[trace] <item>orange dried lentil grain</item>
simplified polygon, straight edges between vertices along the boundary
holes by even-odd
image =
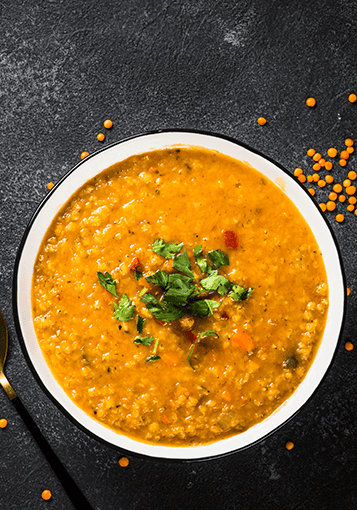
[[[357,177],[357,173],[355,171],[352,171],[348,172],[348,178],[351,180],[355,180]]]
[[[263,126],[264,125],[266,124],[267,120],[263,117],[259,117],[257,120],[258,124]]]
[[[0,419],[0,428],[5,429],[8,424],[7,420],[5,418],[1,418],[3,419]]]
[[[298,177],[299,175],[303,174],[303,170],[300,168],[296,168],[294,171],[294,176]]]
[[[325,164],[325,169],[329,171],[332,169],[333,165],[331,162],[327,161]]]
[[[354,148],[350,146],[348,147],[346,148],[348,149],[346,149],[349,154],[352,154],[354,152]]]
[[[48,190],[50,190],[54,187],[54,183],[53,182],[49,182],[47,185]]]
[[[351,181],[349,179],[345,179],[343,182],[343,186],[346,188],[350,186],[351,186]]]
[[[320,203],[319,205],[320,209],[324,212],[326,211],[326,204],[324,203]]]
[[[315,191],[313,188],[309,188],[308,191],[312,196],[314,196],[316,192]]]
[[[321,188],[326,186],[326,181],[322,179],[320,179],[317,183],[317,185]]]
[[[316,173],[314,175],[313,173],[313,178],[314,182],[318,182],[320,179],[320,175]]]
[[[353,343],[351,342],[346,342],[345,345],[345,349],[348,351],[352,351],[354,347]]]
[[[102,133],[98,133],[97,136],[98,141],[103,142],[105,139],[105,135]]]
[[[331,175],[327,175],[326,174],[325,179],[328,184],[330,184],[334,181],[334,177]]]
[[[311,157],[317,152],[312,148],[311,148],[307,150],[307,155]]]
[[[302,183],[305,183],[306,181],[306,176],[302,174],[298,176],[298,180]]]
[[[355,210],[355,206],[353,204],[349,204],[347,207],[347,209],[349,212],[353,212]]]
[[[324,168],[326,161],[324,158],[321,158],[318,162],[322,168],[323,166]]]
[[[43,499],[47,501],[51,499],[52,495],[50,490],[44,490],[41,495]]]
[[[340,193],[342,190],[342,185],[340,184],[336,184],[333,186],[333,190],[337,193]]]
[[[312,108],[313,107],[316,105],[316,101],[315,98],[311,97],[309,97],[306,101],[306,105]]]
[[[351,138],[347,138],[345,141],[345,145],[348,146],[353,146],[354,143],[352,139]]]
[[[336,157],[338,151],[334,148],[329,148],[327,151],[328,156],[332,158]]]
[[[334,192],[330,192],[328,196],[330,200],[337,200],[337,194]]]
[[[351,292],[350,288],[347,287],[346,291],[347,295],[348,296],[349,296]]]
[[[357,199],[356,197],[355,197],[349,197],[348,201],[349,203],[354,205],[355,203],[356,205]]]
[[[321,165],[319,163],[315,163],[312,167],[313,170],[318,171],[321,169]]]
[[[313,175],[308,175],[307,177],[307,181],[310,183],[313,182]]]
[[[343,167],[346,166],[347,162],[346,159],[340,159],[339,161],[339,165]]]
[[[322,157],[320,153],[315,153],[313,157],[313,160],[317,162],[322,158],[320,157]]]
[[[354,213],[357,217],[357,209],[355,209]]]
[[[350,186],[345,189],[347,190],[345,190],[348,195],[354,195],[356,192],[356,187],[354,186]]]
[[[108,120],[105,120],[103,124],[106,129],[110,129],[113,125],[113,123],[110,119],[106,119]]]
[[[121,467],[127,467],[129,464],[129,459],[127,457],[124,457],[120,458],[118,462]]]
[[[346,159],[347,160],[350,156],[347,150],[343,150],[342,152],[341,150],[340,156],[342,159]]]
[[[343,214],[337,214],[336,217],[336,221],[340,223],[344,221],[344,219],[345,219]]]
[[[88,155],[89,157],[89,152],[87,152],[85,151],[81,153],[80,158],[83,159],[85,159]]]
[[[292,450],[294,447],[295,446],[293,442],[291,441],[287,441],[289,442],[286,442],[285,446],[287,450]]]
[[[328,201],[326,205],[326,207],[328,211],[332,211],[335,210],[336,206],[336,203],[333,201]]]
[[[348,98],[349,102],[354,103],[357,101],[357,97],[356,94],[352,93],[348,96]]]
[[[340,195],[339,197],[339,201],[342,203],[346,201],[346,196],[344,195]]]

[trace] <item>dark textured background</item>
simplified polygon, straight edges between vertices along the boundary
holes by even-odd
[[[41,391],[26,364],[15,333],[11,304],[12,274],[17,249],[30,217],[47,192],[46,183],[55,182],[76,164],[83,149],[92,152],[103,146],[95,138],[108,116],[115,123],[104,144],[152,129],[177,127],[210,130],[237,138],[271,157],[291,171],[297,166],[309,169],[306,151],[311,146],[322,152],[332,145],[342,150],[345,137],[357,137],[356,119],[357,105],[348,103],[348,93],[357,92],[356,48],[357,4],[351,0],[289,2],[282,0],[230,1],[197,0],[151,1],[38,0],[18,2],[3,1],[0,5],[0,129],[0,197],[1,307],[9,325],[10,351],[6,367],[7,376],[55,451],[96,510],[127,509],[288,509],[357,509],[356,462],[356,351],[346,352],[344,342],[355,338],[357,281],[355,268],[357,217],[347,212],[345,223],[338,225],[333,214],[328,215],[342,251],[348,286],[353,290],[348,300],[346,327],[330,371],[310,402],[291,422],[257,445],[227,457],[205,462],[165,462],[131,456],[128,469],[119,468],[120,452],[103,445],[76,428]],[[0,510],[42,509],[67,510],[73,507],[5,394],[0,389],[0,417],[7,417],[9,427],[0,431]],[[41,501],[41,491],[48,487],[54,495],[50,502]],[[304,101],[311,95],[317,98],[317,107],[309,110]],[[332,174],[341,179],[347,172],[336,164]],[[295,448],[289,452],[284,447],[286,440],[295,441]],[[263,128],[255,120],[262,115],[269,120]],[[357,156],[352,156],[347,169],[356,169]],[[326,189],[316,194],[326,201]]]

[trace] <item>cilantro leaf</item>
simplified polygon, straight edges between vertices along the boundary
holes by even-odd
[[[156,355],[152,355],[146,358],[147,363],[148,362],[156,361],[161,359],[160,356]]]
[[[240,302],[248,299],[253,292],[255,290],[251,288],[246,289],[243,287],[239,285],[233,285],[232,290],[233,291],[228,294],[231,299],[235,301]]]
[[[151,284],[165,288],[166,288],[167,285],[169,280],[169,275],[165,271],[159,270],[157,272],[147,277],[146,276],[146,281]]]
[[[202,273],[208,272],[208,264],[206,260],[203,255],[202,249],[202,245],[199,245],[194,248],[194,253],[195,259]]]
[[[135,309],[135,305],[132,305],[130,300],[126,294],[123,294],[121,300],[119,304],[119,306],[114,302],[114,318],[120,321],[129,321],[133,316]]]
[[[145,319],[138,315],[136,319],[136,327],[139,334],[140,335],[142,334],[145,322]]]
[[[178,305],[185,305],[190,297],[196,289],[195,285],[193,283],[192,279],[187,277],[179,278],[172,279],[165,295],[165,300],[171,303]],[[182,276],[181,274],[176,276]]]
[[[164,300],[161,302],[156,299],[151,293],[146,293],[140,300],[145,303],[147,308],[152,314],[156,318],[164,322],[170,322],[174,320],[183,316],[186,313],[180,309],[176,307],[172,304]]]
[[[171,258],[182,249],[183,245],[183,243],[178,244],[172,243],[165,243],[164,239],[156,239],[153,244],[152,249],[154,252],[166,258]]]
[[[191,263],[188,257],[186,250],[183,253],[177,256],[173,259],[173,268],[193,278],[194,277],[194,273],[190,270],[191,266]]]
[[[190,314],[195,316],[199,316],[201,318],[212,315],[214,309],[220,306],[221,303],[214,300],[204,299],[202,300],[194,301],[187,306],[187,309]]]
[[[194,371],[196,370],[192,364],[191,359],[190,360],[193,351],[195,347],[200,341],[202,337],[210,335],[214,335],[218,337],[219,339],[219,337],[218,333],[214,330],[207,330],[205,331],[200,333],[197,337],[192,346],[190,347],[187,358],[188,358],[188,361],[191,367]]]
[[[117,297],[118,297],[116,289],[116,283],[115,281],[107,271],[104,275],[102,272],[97,272],[97,274],[100,284],[108,291],[113,295]]]
[[[146,336],[140,336],[136,338],[135,339],[133,343],[137,344],[141,344],[145,346],[149,346],[154,340],[154,337]]]
[[[229,259],[227,255],[225,253],[218,249],[219,250],[212,251],[208,253],[208,256],[218,270],[221,266],[229,265]]]
[[[142,278],[143,274],[137,267],[135,267],[134,272],[136,280],[138,281]]]
[[[220,295],[223,295],[228,292],[231,288],[232,284],[225,276],[219,275],[217,270],[214,270],[208,277],[201,280],[200,284],[205,290],[209,291],[213,290],[217,290]]]

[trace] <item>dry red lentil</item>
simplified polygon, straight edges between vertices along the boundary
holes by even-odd
[[[332,211],[336,209],[336,203],[333,201],[328,201],[326,205],[327,210]]]
[[[347,209],[349,212],[353,212],[355,210],[355,206],[353,204],[349,204],[347,207]]]
[[[351,186],[351,181],[349,179],[345,179],[343,182],[343,186],[346,188],[349,188],[347,187]]]
[[[307,154],[308,156],[312,157],[316,152],[313,148],[309,148],[311,149],[308,149]]]
[[[345,345],[345,349],[348,351],[352,351],[354,348],[354,346],[352,342],[346,342]]]
[[[320,203],[319,205],[320,209],[324,212],[326,211],[326,204],[324,203]]]
[[[320,179],[317,184],[320,188],[325,187],[326,185],[326,181],[322,179]]]
[[[326,174],[325,179],[328,184],[330,184],[334,181],[334,177],[331,175],[327,175]]]
[[[313,188],[309,188],[308,190],[311,195],[314,196],[316,192],[315,191]]]
[[[348,202],[351,204],[356,204],[357,200],[357,198],[352,196],[353,197],[349,197]]]
[[[98,141],[103,142],[105,139],[105,135],[102,133],[98,133],[97,136]]]
[[[54,183],[53,182],[49,182],[47,185],[47,187],[50,191],[54,186]]]
[[[313,157],[313,160],[317,162],[322,158],[320,157],[322,157],[320,153],[315,153]]]
[[[340,159],[339,161],[339,165],[343,167],[347,165],[347,163],[346,159]]]
[[[329,148],[327,151],[328,156],[332,158],[336,157],[336,156],[338,152],[335,148]]]
[[[354,143],[352,139],[351,138],[347,138],[345,141],[345,145],[348,146],[353,146]]]
[[[52,495],[50,490],[44,490],[41,495],[43,499],[47,501],[51,499]]]
[[[89,152],[87,152],[85,151],[81,153],[80,158],[83,159],[85,159],[88,155],[89,157]]]
[[[105,120],[103,124],[106,129],[108,129],[112,128],[113,124],[113,123],[110,119],[106,119],[108,120]]]
[[[334,192],[330,192],[328,196],[330,200],[337,200],[337,196],[338,197],[336,193]]]
[[[319,163],[315,163],[312,167],[313,170],[318,171],[321,169],[321,165]]]
[[[294,171],[294,176],[298,177],[299,176],[302,174],[303,174],[303,170],[300,168],[296,168]]]
[[[350,156],[349,152],[346,150],[342,151],[341,150],[340,156],[342,159],[346,159],[347,160]]]
[[[348,96],[348,98],[349,102],[354,103],[357,101],[357,97],[356,94],[352,93]]]
[[[0,419],[0,428],[6,428],[6,427],[8,424],[7,420],[5,418],[1,418],[3,419]]]
[[[267,120],[263,117],[259,117],[257,120],[258,124],[263,126],[264,125],[266,124]]]
[[[302,183],[305,183],[306,181],[307,180],[305,175],[302,174],[298,176],[298,180]]]
[[[327,161],[325,164],[325,169],[329,171],[332,169],[333,165],[331,162]]]
[[[348,174],[348,178],[351,180],[355,180],[357,177],[357,173],[354,171],[350,171]]]
[[[345,219],[343,214],[337,214],[336,217],[336,221],[340,223],[344,221],[344,219]]]
[[[294,447],[295,446],[293,442],[292,441],[288,441],[285,445],[286,449],[288,450],[292,450]]]
[[[306,105],[312,108],[313,107],[316,105],[316,99],[312,97],[311,97],[306,100]]]
[[[340,200],[338,201],[342,203],[346,201],[346,196],[344,195],[340,195],[338,199]]]
[[[125,468],[128,467],[129,463],[129,459],[127,457],[123,457],[119,459],[119,462],[118,460],[120,466]]]
[[[335,184],[333,187],[333,189],[336,193],[340,193],[342,190],[343,189],[341,184],[337,183],[339,184]]]

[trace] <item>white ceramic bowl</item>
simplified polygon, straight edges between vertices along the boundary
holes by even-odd
[[[283,169],[274,162],[237,142],[218,135],[195,132],[173,131],[163,131],[134,137],[112,145],[84,159],[56,185],[36,211],[26,231],[19,250],[15,266],[13,303],[16,326],[26,358],[39,383],[61,409],[80,427],[97,438],[118,448],[153,457],[176,459],[203,459],[225,454],[249,446],[278,428],[293,416],[309,399],[323,378],[332,360],[338,341],[344,317],[345,299],[345,286],[341,258],[331,230],[319,208],[303,186],[295,180]],[[305,378],[291,397],[282,404],[273,414],[244,432],[232,437],[207,445],[195,447],[173,447],[145,444],[114,432],[94,419],[76,406],[57,382],[46,363],[35,334],[32,317],[31,300],[31,289],[34,264],[43,238],[55,215],[77,189],[94,176],[115,163],[133,155],[166,147],[183,146],[191,145],[213,150],[250,164],[271,180],[284,188],[287,196],[293,201],[309,224],[323,254],[328,279],[330,303],[325,331],[318,351],[311,367]]]

